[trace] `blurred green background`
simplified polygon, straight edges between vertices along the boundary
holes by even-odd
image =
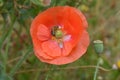
[[[98,54],[95,53],[92,41],[99,39],[104,41],[104,51],[101,55],[103,61],[100,65],[99,71],[97,75],[97,79],[95,80],[120,80],[120,70],[119,72],[120,66],[120,0],[50,0],[52,1],[48,0],[45,1],[50,1],[50,3],[44,2],[44,0],[0,0],[0,80],[93,80],[95,69],[95,67],[97,63],[98,58]],[[72,63],[66,65],[58,66],[43,63],[37,59],[33,53],[32,44],[31,38],[29,32],[30,26],[33,19],[38,13],[43,11],[49,8],[49,7],[58,6],[64,6],[67,5],[72,6],[82,11],[86,17],[89,25],[88,30],[90,36],[91,42],[91,43],[85,55],[83,56],[78,60]]]

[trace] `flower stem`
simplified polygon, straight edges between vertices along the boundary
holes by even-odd
[[[100,62],[101,58],[99,57],[97,64],[94,75],[94,79],[92,80],[96,80],[97,75],[100,64]]]

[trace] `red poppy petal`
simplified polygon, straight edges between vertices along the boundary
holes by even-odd
[[[38,28],[37,35],[39,40],[44,41],[44,40],[48,40],[50,37],[50,32],[47,27],[41,24],[40,24]]]
[[[67,11],[65,12],[68,12],[67,16],[69,17],[65,18],[72,24],[73,27],[74,25],[75,29],[77,29],[78,32],[80,30],[87,27],[88,26],[87,21],[85,17],[81,12],[81,11],[77,9],[72,7],[66,6]]]
[[[39,48],[40,49],[34,48],[35,54],[38,58],[39,56],[43,58],[44,59],[53,59],[53,58],[49,56],[45,53]]]
[[[78,31],[77,30],[74,26],[72,26],[67,20],[64,24],[64,27],[67,34],[71,35],[71,38],[70,43],[71,43],[73,47],[77,44],[83,31],[84,30]],[[78,36],[79,36],[79,37],[78,38]]]
[[[64,42],[64,46],[62,50],[62,56],[68,56],[72,50],[73,47],[72,46],[69,42]]]
[[[48,40],[48,41],[43,42],[41,46],[42,46],[42,50],[50,56],[52,57],[56,57],[61,56],[61,50],[57,42],[52,40]]]
[[[43,24],[48,27],[51,28],[51,27],[59,24],[58,18],[57,16],[60,12],[61,14],[61,12],[64,7],[58,6],[59,7],[54,7],[50,8],[43,12],[38,15],[33,21],[34,25],[38,25],[37,26],[40,24]],[[59,18],[60,19],[62,20],[63,17],[61,15]]]
[[[45,59],[54,59],[52,57],[43,52],[43,50],[41,48],[41,44],[40,40],[39,40],[36,38],[35,37],[33,41],[34,45],[34,51],[36,56],[40,56],[44,58]]]
[[[64,23],[63,21],[65,31],[67,31],[67,33],[72,35],[72,41],[71,42],[73,46],[77,44],[79,40],[79,38],[80,38],[83,31],[88,25],[86,19],[82,13],[78,10],[74,8],[66,6],[65,10],[64,8],[65,12],[64,10],[64,15],[65,19],[64,17]]]
[[[71,55],[70,54],[71,60],[73,60],[71,59],[75,60],[82,56],[84,53],[85,55],[85,53],[90,42],[89,43],[90,39],[89,41],[89,36],[87,32],[85,31],[84,31],[77,46],[72,50]],[[71,56],[72,56],[72,57],[71,58]]]
[[[82,11],[76,10],[78,9],[73,8],[76,13],[80,16],[81,20],[82,26],[86,28],[88,27],[88,25],[87,21],[85,17],[81,12]]]
[[[46,62],[51,64],[60,65],[69,63],[73,62],[81,57],[86,51],[89,44],[89,36],[87,32],[85,31],[84,31],[80,40],[77,46],[73,49],[71,53],[70,52],[71,55],[64,57],[59,57],[52,60],[47,60],[39,57],[41,61]]]

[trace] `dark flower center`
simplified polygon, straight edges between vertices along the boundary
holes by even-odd
[[[61,39],[63,37],[63,33],[62,29],[58,26],[54,26],[51,31],[51,35],[53,36],[57,39]]]

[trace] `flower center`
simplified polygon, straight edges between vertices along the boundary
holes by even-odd
[[[52,39],[56,41],[57,41],[58,44],[60,48],[63,48],[63,40],[62,40],[64,36],[64,32],[62,30],[60,26],[54,26],[51,31],[51,35],[53,36]]]
[[[52,36],[56,38],[57,39],[63,39],[61,38],[65,35],[63,35],[63,32],[61,28],[62,27],[56,26],[54,26],[51,31]]]

